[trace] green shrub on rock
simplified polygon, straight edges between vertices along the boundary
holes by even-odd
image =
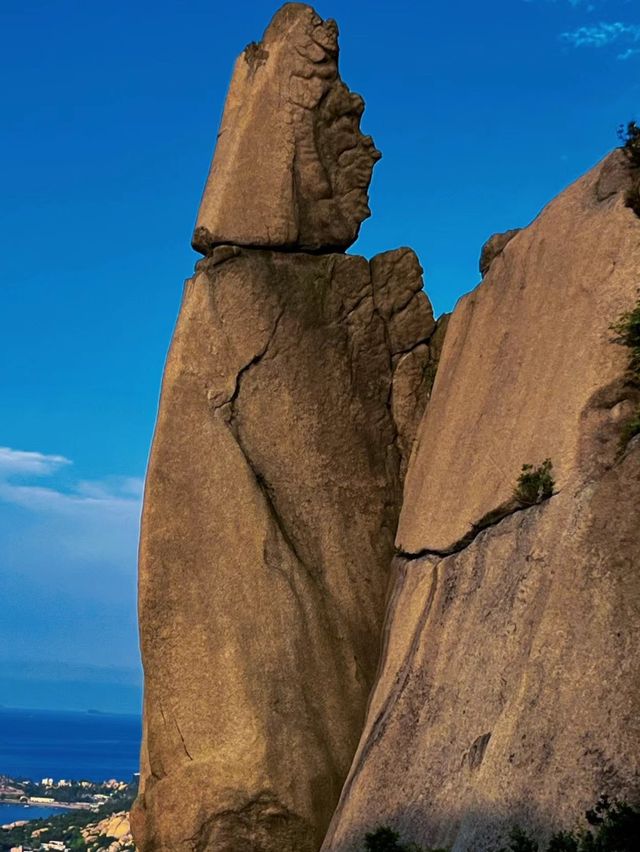
[[[611,329],[616,335],[615,342],[628,347],[630,351],[630,358],[628,371],[630,384],[635,387],[640,388],[640,300],[632,310],[624,313],[616,322],[611,325]],[[620,450],[624,449],[631,439],[640,433],[640,406],[628,422],[624,424],[620,438]]]
[[[612,802],[606,797],[602,797],[593,809],[588,811],[585,816],[590,828],[573,832],[557,832],[551,838],[544,852],[637,852],[640,847],[640,808],[616,801]],[[538,844],[520,826],[511,830],[509,846],[499,852],[538,852]]]
[[[547,457],[540,466],[536,467],[530,464],[524,464],[514,492],[514,497],[521,506],[533,506],[547,499],[553,495],[554,480],[551,473],[553,466],[551,460]]]
[[[382,826],[371,832],[366,834],[365,839],[365,848],[366,852],[449,852],[445,849],[427,849],[412,843],[405,844],[400,842],[400,838],[399,834],[388,826]]]
[[[618,135],[622,143],[622,148],[629,159],[633,167],[640,168],[640,126],[634,121],[629,121],[626,126],[621,125],[618,130]]]
[[[622,143],[622,149],[627,157],[633,172],[633,182],[626,195],[626,205],[634,211],[640,217],[640,127],[634,120],[627,124],[626,128],[622,125],[618,131],[618,135]]]

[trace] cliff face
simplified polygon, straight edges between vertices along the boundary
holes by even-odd
[[[137,843],[141,849],[231,849],[300,850],[318,849],[354,753],[377,663],[379,637],[400,500],[400,437],[415,427],[417,416],[407,411],[395,424],[390,401],[396,392],[418,400],[400,365],[426,347],[417,329],[430,333],[434,325],[414,254],[402,250],[368,261],[341,255],[311,256],[222,247],[200,263],[195,277],[188,281],[166,368],[155,438],[147,477],[140,557],[140,623],[145,676],[145,727],[142,794],[133,820]],[[406,270],[412,271],[417,288],[407,285]],[[395,350],[410,350],[396,359]]]
[[[211,236],[193,279],[188,280],[165,371],[160,407],[146,484],[140,553],[139,605],[145,693],[141,791],[131,819],[140,850],[253,850],[297,852],[319,849],[358,742],[375,673],[404,469],[431,383],[439,344],[431,308],[422,288],[422,271],[413,252],[402,248],[371,260],[327,251],[315,254],[221,245]],[[286,76],[292,35],[311,25],[314,44],[336,28],[320,21],[308,7],[293,3],[277,14],[264,39],[270,60],[252,67],[251,84],[272,91],[271,75]],[[233,126],[225,112],[225,143],[217,152],[201,211],[213,235],[211,193],[229,191],[225,169],[238,166],[229,153],[230,137],[239,150],[252,149],[258,130],[265,132],[264,102],[256,101],[258,127],[241,115]],[[242,192],[235,201],[265,222],[275,211],[250,205]],[[335,51],[323,62],[317,61],[343,94],[347,89],[336,81]],[[345,150],[354,143],[353,115],[342,123]],[[327,241],[321,224],[314,228],[316,247]],[[235,225],[216,230],[232,240]],[[308,210],[316,210],[316,197],[307,194]],[[252,163],[258,172],[270,159]]]
[[[638,795],[639,673],[632,639],[640,623],[639,441],[619,451],[619,436],[640,395],[626,375],[628,353],[613,340],[610,324],[636,303],[640,278],[640,221],[623,199],[632,177],[622,153],[615,153],[549,205],[529,228],[492,237],[481,254],[482,283],[437,324],[422,288],[422,269],[410,248],[386,252],[370,260],[343,254],[368,212],[367,187],[378,152],[358,128],[363,103],[337,76],[337,27],[302,4],[288,4],[274,17],[261,43],[248,46],[237,63],[193,242],[205,256],[187,284],[167,363],[146,485],[140,555],[140,628],[145,677],[145,710],[140,793],[131,824],[140,852],[310,852],[359,848],[366,832],[384,823],[397,827],[407,840],[481,851],[500,841],[504,828],[517,820],[539,832],[569,824],[604,791],[621,797]],[[522,464],[539,465],[546,458],[553,460],[554,496],[526,509],[512,501]]]
[[[603,793],[632,800],[639,795],[640,672],[634,640],[640,623],[640,447],[636,439],[620,457],[620,428],[638,403],[638,391],[627,380],[628,351],[614,342],[610,324],[636,303],[640,278],[640,221],[623,203],[628,176],[622,153],[616,152],[552,203],[530,227],[516,235],[493,261],[482,285],[460,301],[451,318],[433,392],[411,460],[399,526],[394,590],[388,611],[381,669],[370,703],[365,730],[324,849],[347,850],[375,825],[390,824],[413,842],[462,850],[495,849],[514,822],[529,826],[541,837],[552,828],[569,827]],[[555,494],[544,503],[517,512],[461,544],[472,523],[510,498],[523,462],[538,464],[548,457],[554,462]]]

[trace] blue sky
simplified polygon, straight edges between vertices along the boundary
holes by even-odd
[[[38,665],[55,665],[59,683],[85,677],[90,707],[98,670],[109,683],[131,684],[138,666],[135,618],[135,553],[141,490],[163,364],[183,285],[196,259],[189,242],[233,62],[245,43],[259,38],[275,9],[274,3],[252,0],[232,4],[198,0],[91,0],[0,0],[0,106],[3,116],[0,275],[3,297],[0,318],[0,601],[0,702],[60,706],[70,690],[51,688]],[[368,255],[404,244],[415,248],[425,268],[426,288],[439,314],[478,282],[477,261],[482,242],[494,232],[528,223],[548,200],[616,145],[616,127],[640,112],[640,4],[635,0],[457,0],[443,2],[321,1],[317,11],[338,20],[341,33],[343,79],[367,101],[363,125],[384,154],[375,171],[371,194],[372,215],[353,250]],[[33,689],[16,692],[20,670]],[[136,699],[123,692],[121,708],[130,710]]]

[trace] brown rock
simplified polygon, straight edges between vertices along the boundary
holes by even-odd
[[[522,230],[518,228],[495,234],[483,245],[479,262],[479,269],[483,278],[486,275],[493,261],[502,253],[509,242]]]
[[[627,353],[613,342],[609,324],[636,302],[640,264],[640,221],[625,204],[623,191],[602,205],[595,194],[606,160],[553,201],[530,227],[520,232],[477,289],[460,300],[449,324],[433,396],[419,431],[416,461],[408,473],[397,541],[402,552],[446,551],[465,535],[471,524],[510,498],[522,465],[552,458],[558,488],[564,488],[575,469],[580,451],[580,426],[595,394],[619,377],[626,369]]]
[[[609,325],[637,302],[640,267],[640,222],[624,204],[624,187],[602,204],[597,192],[607,160],[555,200],[513,243],[478,288],[459,302],[450,320],[434,387],[411,458],[397,538],[402,549],[420,556],[396,561],[397,577],[388,612],[380,674],[369,705],[365,729],[323,850],[341,852],[357,848],[368,830],[387,823],[398,829],[406,842],[480,852],[505,845],[505,833],[516,823],[528,828],[543,842],[554,829],[569,828],[603,793],[631,801],[640,797],[640,665],[634,644],[640,625],[640,443],[637,437],[619,457],[620,427],[637,406],[640,393],[627,378],[628,351],[614,342]],[[557,478],[556,494],[543,504],[514,512],[512,493],[522,463],[540,461],[551,456]],[[511,515],[468,537],[461,551],[447,556],[446,550],[461,545],[472,524],[511,500]]]
[[[355,751],[377,665],[380,633],[401,490],[398,429],[391,416],[393,365],[389,327],[410,345],[394,313],[378,305],[368,262],[355,256],[290,254],[222,246],[200,263],[186,290],[168,361],[146,486],[140,556],[140,624],[145,677],[145,713],[141,793],[132,816],[135,839],[142,852],[180,852],[189,850],[297,852],[319,848]],[[421,306],[404,311],[421,341],[429,335],[414,325],[414,314],[432,317],[425,294],[390,274],[384,288],[392,304],[394,287]],[[393,268],[418,265],[402,250]]]
[[[636,517],[640,499],[640,443],[622,461],[601,474],[596,482],[563,492],[546,503],[514,515],[479,536],[466,550],[443,559],[400,560],[386,627],[386,641],[381,672],[372,697],[364,733],[323,850],[341,852],[361,847],[365,833],[380,825],[392,825],[406,842],[412,841],[425,848],[446,847],[458,852],[504,849],[509,831],[516,823],[532,832],[544,848],[551,830],[571,829],[602,793],[632,802],[640,795],[637,770],[640,747],[640,670],[636,639],[640,622],[640,531]]]
[[[360,134],[359,123],[364,107],[363,98],[350,92],[338,75],[338,31],[334,20],[323,21],[309,5],[288,2],[274,17],[259,44],[250,44],[236,62],[214,157],[199,213],[192,243],[195,249],[207,255],[214,246],[225,242],[258,247],[284,247],[305,250],[344,249],[356,240],[361,222],[370,215],[367,193],[373,167],[380,155],[370,138]]]

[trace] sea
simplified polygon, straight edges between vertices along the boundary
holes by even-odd
[[[39,781],[44,778],[99,781],[111,779],[130,781],[138,769],[141,734],[141,716],[85,712],[30,710],[0,708],[0,775]],[[35,819],[62,811],[47,808],[0,805],[0,825],[17,820]]]

